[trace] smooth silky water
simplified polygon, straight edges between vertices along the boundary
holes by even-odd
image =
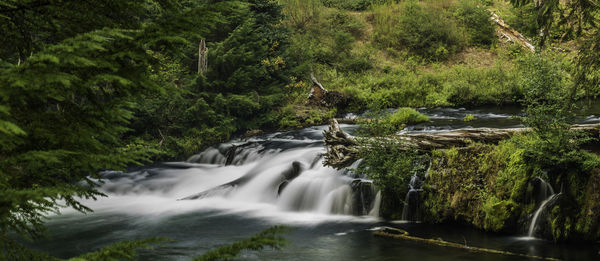
[[[59,216],[51,216],[48,222],[49,238],[30,245],[59,257],[68,258],[118,241],[158,237],[165,237],[174,240],[149,251],[142,250],[140,260],[188,260],[213,248],[251,236],[273,225],[285,225],[291,229],[284,235],[290,243],[281,250],[248,251],[241,254],[238,260],[518,260],[528,260],[511,256],[484,254],[408,241],[377,237],[371,232],[386,226],[402,228],[412,235],[428,238],[441,238],[448,241],[474,246],[567,260],[596,260],[600,259],[598,245],[572,245],[558,244],[521,235],[500,235],[485,233],[458,225],[431,225],[406,221],[382,222],[376,215],[381,198],[368,179],[358,177],[350,170],[335,170],[322,165],[323,144],[322,132],[327,126],[318,126],[290,132],[270,134],[245,140],[234,140],[206,150],[184,162],[161,163],[133,170],[128,173],[104,172],[101,190],[109,196],[93,201],[83,201],[96,212],[84,215],[66,208]],[[472,112],[460,109],[421,110],[433,118],[431,123],[408,127],[405,131],[435,131],[465,127],[461,117]],[[516,114],[477,111],[480,119],[466,124],[481,125],[491,117],[505,119],[504,124],[489,127],[512,127],[519,124],[510,117]],[[343,130],[353,133],[357,126],[343,125]]]

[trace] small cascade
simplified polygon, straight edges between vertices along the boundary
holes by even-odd
[[[539,177],[535,177],[532,181],[534,188],[535,194],[535,198],[536,202],[541,202],[538,207],[534,214],[529,227],[528,232],[528,237],[534,237],[536,232],[539,228],[540,218],[544,217],[547,213],[547,208],[561,193],[556,194],[553,188],[548,182],[543,179]]]
[[[404,206],[402,214],[402,220],[409,221],[420,221],[420,211],[419,192],[421,192],[422,182],[418,176],[416,170],[410,180],[409,185],[408,184],[409,190],[405,198]]]
[[[362,216],[363,215],[369,215],[370,210],[374,208],[377,191],[372,181],[370,180],[356,179],[352,181],[353,204],[352,209],[354,215]]]
[[[360,165],[363,161],[363,159],[358,159],[349,166],[350,167],[344,168],[343,175],[355,178],[363,178],[365,177],[361,175],[359,176],[356,171]]]
[[[542,202],[546,200],[556,193],[555,192],[551,185],[546,181],[543,179],[539,177],[535,177],[532,182],[534,187],[535,195],[535,199],[537,203]]]
[[[558,193],[551,196],[547,199],[543,201],[539,208],[536,210],[529,228],[528,235],[530,237],[534,237],[535,235],[536,230],[539,229],[538,225],[540,218],[541,217],[545,217],[547,214],[547,206],[551,205],[550,203],[554,202],[561,194],[562,193]]]
[[[369,216],[375,217],[379,217],[380,208],[381,202],[381,191],[378,191],[375,198],[374,202],[373,207],[369,213]]]

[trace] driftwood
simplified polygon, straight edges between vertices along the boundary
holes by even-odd
[[[357,146],[358,144],[354,138],[341,129],[336,119],[332,119],[328,130],[324,131],[324,137],[327,153],[325,156],[325,165],[331,166],[339,169],[351,165],[354,161],[358,159],[358,153]]]
[[[449,247],[453,248],[462,249],[475,252],[484,253],[504,255],[518,257],[523,257],[531,259],[541,260],[558,261],[559,259],[544,257],[536,256],[493,249],[477,247],[469,246],[468,245],[445,241],[441,239],[430,239],[412,236],[410,236],[408,232],[400,229],[394,228],[386,228],[381,231],[377,231],[373,232],[374,235],[383,237],[406,240],[445,247]]]
[[[496,144],[501,141],[510,138],[513,134],[529,131],[529,128],[494,129],[495,128],[474,128],[472,129],[463,129],[451,130],[442,132],[428,133],[402,134],[375,138],[379,141],[388,142],[393,142],[401,144],[407,149],[414,149],[422,151],[428,151],[436,149],[442,149],[454,147],[465,147],[474,142],[490,144]],[[341,129],[337,120],[333,118],[330,122],[329,130],[324,131],[325,144],[327,148],[327,153],[325,157],[325,165],[331,166],[339,169],[348,166],[353,162],[358,159],[358,143],[355,138],[345,132]],[[600,124],[582,124],[578,125],[573,125],[571,129],[584,131],[594,136],[598,136],[600,129]]]

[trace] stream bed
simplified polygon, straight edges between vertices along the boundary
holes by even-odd
[[[143,239],[149,237],[165,237],[175,240],[152,249],[141,251],[141,260],[188,260],[213,248],[251,236],[273,225],[286,225],[290,230],[284,235],[290,243],[281,250],[246,251],[239,256],[239,260],[513,260],[530,260],[512,256],[485,254],[397,239],[382,238],[373,235],[373,231],[386,227],[402,228],[412,235],[427,238],[437,238],[466,245],[567,260],[600,260],[599,244],[559,244],[522,235],[502,235],[486,233],[460,225],[432,225],[415,222],[397,221],[383,222],[377,215],[380,199],[371,181],[364,177],[358,177],[350,169],[336,170],[322,166],[324,149],[322,133],[328,126],[317,126],[296,131],[273,133],[247,139],[236,139],[208,149],[184,162],[166,162],[131,170],[127,173],[107,171],[103,173],[101,190],[109,196],[95,201],[83,201],[96,212],[84,215],[66,208],[59,216],[51,216],[47,223],[50,237],[29,245],[59,257],[67,258],[123,240]],[[442,108],[418,110],[430,116],[431,122],[407,127],[403,132],[429,132],[476,127],[510,128],[519,126],[519,120],[513,117],[520,114],[520,110],[483,108],[475,110]],[[600,119],[591,113],[578,117],[580,123],[598,123]],[[344,130],[352,134],[358,127],[354,125],[341,125]],[[477,119],[466,123],[462,119],[469,114]]]

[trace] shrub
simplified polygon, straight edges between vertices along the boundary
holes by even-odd
[[[496,42],[497,38],[495,34],[495,25],[490,18],[490,12],[484,7],[471,0],[461,0],[454,14],[457,19],[465,29],[469,37],[469,42],[475,45],[485,46],[489,46]]]
[[[362,36],[366,25],[361,21],[355,17],[343,11],[336,10],[328,17],[327,21],[330,26],[332,31],[342,31],[347,32],[358,38]]]
[[[376,32],[375,36],[377,41],[385,46],[397,48],[406,48],[411,52],[428,60],[438,61],[447,59],[449,55],[460,51],[463,47],[463,43],[457,32],[458,31],[454,23],[446,17],[447,10],[443,8],[429,5],[424,6],[416,2],[410,1],[404,4],[400,11],[401,15],[397,20],[393,19],[375,18],[376,24]],[[387,10],[379,8],[375,11],[375,15],[393,16],[397,10],[391,9]]]
[[[363,11],[369,8],[372,4],[377,3],[381,3],[389,1],[390,0],[322,0],[322,2],[324,6],[336,8],[349,10],[356,11]]]

